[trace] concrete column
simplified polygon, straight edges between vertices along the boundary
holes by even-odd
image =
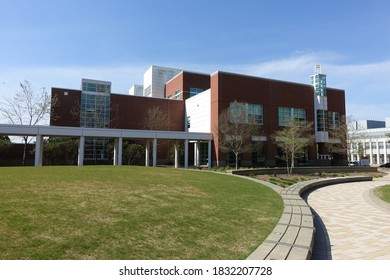
[[[388,142],[384,141],[384,163],[388,163],[387,158],[387,152],[388,154],[387,147],[387,143]]]
[[[210,139],[208,142],[208,168],[211,168],[212,166],[212,142]]]
[[[175,148],[175,168],[178,168],[179,166],[179,150],[178,150],[179,148],[178,141],[175,141],[174,150]]]
[[[150,158],[149,154],[150,150],[150,140],[148,139],[146,140],[145,153],[145,166],[150,166]]]
[[[188,168],[188,139],[186,139],[184,143],[184,168]]]
[[[117,163],[118,165],[122,165],[122,155],[123,143],[123,139],[124,138],[120,137],[118,139],[118,154]]]
[[[114,150],[114,156],[113,165],[122,165],[122,137],[117,138],[119,139],[115,139]]]
[[[153,167],[156,167],[157,165],[157,138],[154,138],[153,141]]]
[[[370,161],[370,165],[374,164],[373,163],[373,156],[372,147],[372,143],[370,139],[369,141],[369,151]]]
[[[78,162],[78,166],[83,166],[84,158],[84,151],[85,137],[83,136],[81,136],[79,140],[79,145]]]
[[[193,164],[196,168],[197,166],[197,146],[198,142],[196,142],[198,141],[194,142],[194,154],[193,158],[194,156],[194,162]]]
[[[380,152],[379,145],[379,141],[376,141],[377,151],[377,164],[380,164]]]
[[[118,144],[117,139],[114,139],[114,150],[113,161],[113,165],[115,166],[117,165],[118,155]]]
[[[41,135],[37,135],[36,138],[35,155],[35,166],[42,166],[43,148],[43,136]]]
[[[194,148],[194,164],[196,167],[200,167],[200,142],[198,141],[196,141],[194,145],[195,145]]]

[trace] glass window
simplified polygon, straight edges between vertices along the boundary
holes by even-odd
[[[262,105],[254,104],[243,103],[231,102],[230,105],[230,111],[231,115],[230,117],[232,122],[255,124],[262,125],[263,123],[263,107]],[[246,114],[245,115],[240,113],[244,112]]]
[[[317,131],[327,131],[328,129],[328,120],[327,111],[325,110],[317,110]]]
[[[293,118],[298,121],[304,125],[306,124],[306,114],[304,109],[297,108],[293,108],[279,107],[278,110],[278,120],[279,126],[288,126],[291,120],[291,118]]]
[[[203,89],[197,88],[190,88],[190,97],[192,97],[204,91]]]
[[[292,108],[279,107],[278,110],[278,116],[279,126],[287,126],[289,123],[291,119],[292,113]]]
[[[174,99],[178,100],[176,99],[180,99],[181,91],[179,90],[178,90],[175,92]]]

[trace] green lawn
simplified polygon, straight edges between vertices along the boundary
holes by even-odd
[[[278,221],[283,209],[283,203],[278,194],[270,189],[251,181],[231,176],[190,170],[120,166],[71,166],[65,167],[0,167],[0,259],[245,259],[270,233]]]
[[[375,194],[381,199],[389,203],[390,203],[390,185],[384,185],[386,186],[382,186],[375,189]]]

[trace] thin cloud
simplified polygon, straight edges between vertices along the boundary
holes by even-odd
[[[314,74],[314,64],[322,64],[322,73],[327,74],[327,83],[329,87],[344,89],[346,93],[346,100],[347,114],[351,114],[357,119],[383,119],[390,116],[390,102],[389,98],[390,86],[388,82],[388,73],[390,73],[390,61],[381,61],[376,63],[360,64],[355,65],[342,63],[343,57],[337,53],[327,52],[311,52],[307,53],[299,53],[286,58],[260,63],[236,65],[209,65],[205,64],[199,65],[190,64],[176,65],[172,62],[169,66],[202,73],[211,73],[218,70],[301,83],[310,84],[310,75]],[[53,87],[61,87],[75,89],[80,89],[81,78],[107,80],[112,82],[112,92],[126,94],[133,84],[143,84],[143,74],[150,65],[144,65],[116,65],[96,67],[56,67],[20,68],[0,70],[0,97],[12,96],[18,90],[19,82],[29,80],[35,88],[45,87],[49,90]]]

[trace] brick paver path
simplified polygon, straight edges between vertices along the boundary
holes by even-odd
[[[326,228],[327,235],[320,231],[320,225],[317,225],[319,237],[315,243],[315,249],[313,253],[313,259],[338,259],[347,260],[356,259],[367,260],[371,259],[390,260],[390,211],[378,206],[372,202],[368,196],[370,189],[383,185],[390,184],[390,175],[383,178],[377,179],[371,182],[366,182],[339,184],[318,189],[310,193],[307,198],[308,203],[320,217]],[[330,244],[330,248],[323,243],[327,240]]]

